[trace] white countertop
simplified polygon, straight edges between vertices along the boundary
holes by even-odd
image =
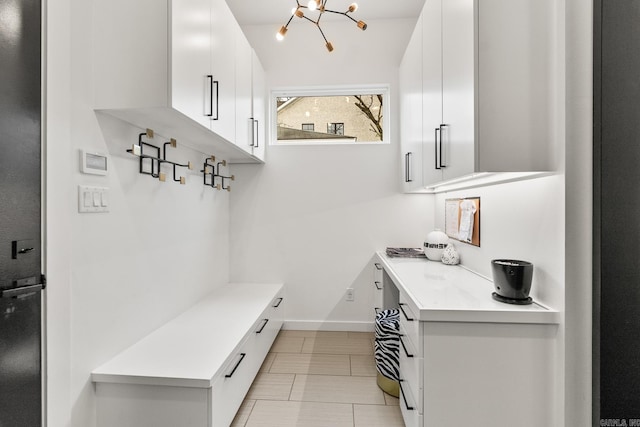
[[[490,296],[494,290],[493,282],[475,273],[460,266],[451,266],[421,258],[405,258],[389,257],[383,252],[377,252],[377,256],[385,270],[395,284],[411,301],[419,311],[419,321],[515,323],[529,323],[550,324],[559,323],[560,316],[558,312],[535,302],[529,305],[515,305],[498,302]]]
[[[190,309],[153,332],[92,372],[92,382],[101,382],[196,387],[209,388],[227,360],[233,356],[247,333],[281,290],[283,284],[229,284],[212,292]]]

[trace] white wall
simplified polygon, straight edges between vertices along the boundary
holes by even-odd
[[[436,224],[440,229],[445,230],[444,214],[445,210],[445,200],[451,198],[480,197],[480,247],[452,240],[461,257],[461,264],[491,279],[491,260],[501,258],[525,260],[534,263],[534,274],[531,291],[531,296],[536,300],[557,310],[562,310],[564,306],[564,176],[560,174],[553,176],[438,194],[436,198],[435,212]]]
[[[330,24],[323,29],[336,48],[331,54],[326,51],[320,33],[308,23],[293,22],[282,45],[275,41],[275,28],[264,26],[245,27],[245,33],[257,52],[266,71],[269,87],[333,84],[361,84],[390,83],[391,90],[390,144],[358,146],[268,146],[266,165],[260,166],[234,166],[235,181],[231,199],[231,276],[234,281],[283,281],[287,286],[289,327],[332,328],[372,328],[373,273],[370,262],[375,251],[390,246],[421,246],[424,238],[433,225],[431,196],[400,194],[399,139],[397,108],[397,80],[398,66],[415,20],[370,23],[366,32],[361,32],[353,25]],[[355,288],[355,302],[344,302],[344,292],[347,287]]]
[[[125,152],[137,139],[140,130],[109,116],[96,116],[92,109],[92,1],[70,0],[65,4],[59,1],[48,6],[53,13],[49,21],[50,58],[47,138],[48,202],[47,214],[48,266],[49,278],[47,296],[49,426],[91,427],[95,425],[94,389],[90,379],[91,370],[181,312],[210,290],[229,281],[229,194],[202,185],[202,176],[194,171],[187,175],[187,186],[168,181],[164,183],[138,172],[138,159]],[[80,215],[77,210],[77,184],[97,185],[109,188],[110,213]],[[79,153],[80,148],[107,153],[110,170],[107,177],[79,174]],[[181,147],[169,151],[170,158],[182,162],[189,160],[199,167],[206,155]],[[168,140],[167,135],[156,135],[156,144]]]

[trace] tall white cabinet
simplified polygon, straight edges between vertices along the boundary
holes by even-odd
[[[94,5],[93,59],[94,69],[94,108],[98,111],[113,115],[141,128],[151,128],[164,137],[174,137],[181,143],[208,152],[233,163],[261,163],[263,153],[254,152],[251,148],[249,119],[251,115],[253,87],[252,49],[224,0],[143,0],[132,2],[121,0],[95,0]]]
[[[402,160],[405,173],[405,191],[415,191],[429,185],[480,172],[529,172],[554,170],[555,114],[555,43],[556,7],[552,0],[427,0],[400,66],[401,117],[407,118],[401,121]],[[407,159],[409,153],[421,152],[422,156],[411,164]],[[407,176],[420,168],[423,174],[408,183]],[[421,148],[416,147],[416,136],[421,125]],[[416,98],[416,89],[421,85],[421,108]],[[421,110],[421,121],[415,118],[416,112]],[[419,73],[423,77],[419,85],[417,78]]]
[[[405,56],[399,71],[400,99],[400,121],[402,136],[403,157],[404,167],[403,188],[405,192],[416,190],[423,186],[423,122],[424,118],[423,111],[423,83],[422,52],[423,48],[422,31],[423,27],[422,23],[424,12],[419,18],[413,34],[406,49]]]

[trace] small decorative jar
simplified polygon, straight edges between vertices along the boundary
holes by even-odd
[[[459,264],[460,260],[459,255],[453,244],[449,243],[443,252],[441,260],[443,264],[450,265],[455,265]]]
[[[428,234],[425,240],[424,245],[424,252],[427,258],[434,261],[441,261],[443,253],[449,241],[449,239],[447,235],[438,229],[436,229]]]

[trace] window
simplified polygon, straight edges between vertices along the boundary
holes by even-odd
[[[328,123],[327,126],[327,134],[340,135],[344,135],[344,123]]]
[[[342,144],[356,144],[389,143],[385,131],[388,127],[389,112],[389,103],[388,86],[369,86],[287,89],[272,91],[271,102],[271,144],[286,145],[312,144],[317,145]]]

